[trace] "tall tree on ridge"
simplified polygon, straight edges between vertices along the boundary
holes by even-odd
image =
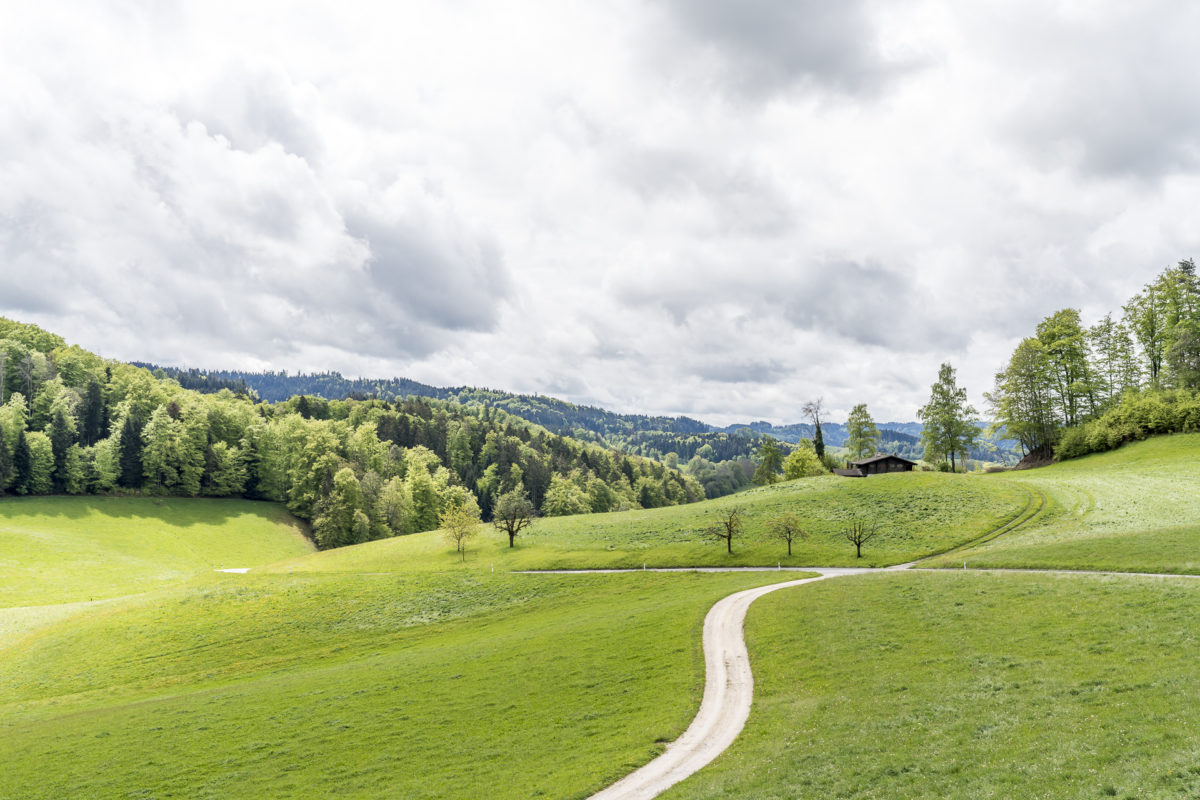
[[[864,403],[853,406],[846,423],[847,435],[846,445],[850,452],[850,458],[856,460],[870,457],[877,452],[880,435]]]
[[[918,419],[923,423],[922,440],[925,450],[925,461],[941,461],[949,456],[952,470],[957,471],[957,455],[962,453],[964,462],[979,433],[975,421],[977,411],[967,403],[967,393],[965,389],[957,386],[954,368],[948,362],[941,365],[937,381],[932,385],[930,401],[918,411]]]
[[[822,398],[817,398],[816,400],[807,402],[802,408],[802,415],[809,419],[814,426],[814,437],[813,442],[814,450],[819,459],[824,459],[825,451],[821,426],[821,417],[824,412]]]

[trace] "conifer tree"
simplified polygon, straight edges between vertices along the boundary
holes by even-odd
[[[22,495],[27,494],[29,490],[32,471],[32,457],[25,431],[21,429],[19,433],[13,455],[13,469],[12,490],[16,493]]]

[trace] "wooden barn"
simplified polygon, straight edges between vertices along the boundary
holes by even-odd
[[[849,463],[846,469],[835,470],[835,474],[848,477],[864,477],[875,474],[912,471],[917,463],[892,454],[880,454],[867,459],[863,459]]]

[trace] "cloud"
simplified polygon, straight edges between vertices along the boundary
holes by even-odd
[[[167,6],[27,6],[0,30],[0,313],[36,322],[107,356],[200,366],[340,370],[349,375],[402,375],[441,385],[485,385],[646,413],[688,413],[717,421],[796,421],[802,401],[823,395],[835,415],[866,401],[877,418],[911,419],[946,359],[978,398],[1021,337],[1059,307],[1081,307],[1089,320],[1117,307],[1162,267],[1200,251],[1197,77],[1189,55],[1200,14],[1160,0],[1134,9],[1110,3],[953,4],[942,0],[718,3],[675,0],[391,4],[357,16],[319,0],[301,12],[273,0],[237,8],[186,0]]]
[[[1001,94],[1005,119],[1002,125],[1039,164],[1049,167],[1066,164],[1088,176],[1102,178],[1134,178],[1154,181],[1173,173],[1193,170],[1200,162],[1200,75],[1189,57],[1200,22],[1200,9],[1168,2],[1150,2],[1133,6],[1014,3],[992,18],[986,49],[999,68],[1018,78],[1020,90]]]
[[[862,0],[830,3],[819,0],[749,0],[736,4],[715,0],[662,0],[670,19],[690,41],[692,49],[698,44],[716,56],[721,67],[720,80],[730,89],[751,98],[761,98],[799,86],[846,95],[873,94],[905,67],[888,61],[878,44],[880,36]]]
[[[293,85],[281,69],[225,69],[189,97],[165,107],[125,101],[110,92],[57,98],[32,75],[26,86],[33,114],[0,130],[9,158],[0,165],[0,248],[10,271],[3,310],[17,316],[33,314],[70,329],[72,315],[109,316],[127,329],[120,350],[129,357],[211,364],[215,353],[241,361],[304,357],[331,348],[354,354],[418,357],[437,350],[454,331],[491,329],[511,289],[498,243],[460,218],[442,195],[423,187],[419,174],[380,188],[351,183],[321,163],[328,146],[315,87]],[[138,335],[136,330],[177,331],[188,343]]]

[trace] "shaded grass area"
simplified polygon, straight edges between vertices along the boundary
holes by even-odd
[[[302,797],[509,798],[586,796],[653,757],[692,720],[703,689],[701,622],[712,602],[736,590],[780,580],[769,572],[713,575],[587,575],[235,576],[215,585],[134,598],[34,630],[0,652],[0,796],[32,798],[91,797]]]
[[[212,572],[215,567],[247,567],[309,553],[314,549],[302,533],[299,522],[278,505],[244,500],[212,499],[56,496],[2,499],[0,508],[0,607],[7,607],[85,601],[146,591]]]
[[[747,620],[747,635],[755,676],[755,704],[743,736],[712,765],[662,796],[666,798],[895,798],[902,797],[1003,798],[1193,797],[1200,793],[1200,707],[1191,701],[1200,691],[1200,580],[937,572],[906,572],[830,580],[772,594],[754,603]]]
[[[1200,434],[1159,437],[1125,446],[1117,450],[1023,472],[1007,473],[1004,478],[1027,486],[1047,497],[1047,510],[1026,526],[988,543],[943,558],[930,560],[929,565],[960,566],[965,559],[970,567],[1016,567],[1086,569],[1125,571],[1200,573]]]
[[[1031,494],[1017,483],[974,476],[933,473],[903,473],[859,479],[828,477],[804,479],[755,489],[713,501],[657,509],[540,519],[517,539],[517,547],[509,549],[505,536],[484,525],[478,539],[468,546],[467,565],[495,570],[564,568],[775,565],[870,566],[895,564],[947,549],[986,534],[1023,512]],[[444,570],[454,567],[458,554],[433,532],[375,542],[271,566],[276,571]],[[727,553],[724,543],[706,532],[724,510],[736,507],[744,511],[745,531],[733,542],[733,555]],[[795,513],[810,537],[795,543],[789,559],[785,543],[771,537],[767,521],[783,513]],[[864,548],[863,559],[856,559],[854,547],[839,534],[852,520],[879,521],[883,533]]]

